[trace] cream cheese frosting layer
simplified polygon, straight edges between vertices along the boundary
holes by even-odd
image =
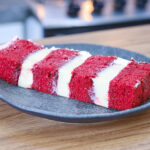
[[[58,73],[57,89],[57,91],[56,89],[58,95],[66,97],[69,97],[70,90],[69,89],[69,85],[72,75],[73,70],[77,67],[84,63],[86,59],[90,57],[91,55],[91,54],[85,51],[80,51],[78,56],[77,56],[59,68]]]
[[[95,96],[93,96],[91,97],[95,104],[106,107],[108,107],[108,94],[110,82],[118,75],[121,71],[122,70],[130,63],[130,61],[123,59],[118,57],[118,58],[111,63],[108,67],[102,70],[102,71],[98,73],[96,77],[92,79],[93,81],[93,88]]]
[[[51,52],[58,49],[58,48],[53,47],[49,49],[47,48],[39,50],[28,55],[26,59],[24,61],[22,65],[21,71],[18,82],[18,86],[25,88],[31,88],[31,87],[33,83],[33,76],[32,69],[34,65],[46,58],[49,54]]]

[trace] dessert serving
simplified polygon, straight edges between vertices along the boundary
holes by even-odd
[[[51,48],[45,48],[41,45],[36,44],[31,41],[24,40],[16,38],[6,44],[0,45],[0,78],[12,84],[17,85],[24,88],[32,89],[58,96],[57,95],[79,100],[85,102],[92,103],[101,106],[109,108],[113,108],[119,110],[123,110],[132,108],[140,105],[147,101],[150,96],[150,64],[142,62],[136,62],[134,59],[128,60],[114,56],[92,56],[89,52],[83,51],[65,49],[53,47]]]

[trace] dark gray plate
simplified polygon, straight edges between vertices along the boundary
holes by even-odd
[[[135,114],[147,109],[150,108],[150,100],[146,103],[140,106],[133,109],[122,111],[118,111],[113,109],[109,109],[97,106],[93,104],[89,104],[70,99],[66,98],[43,93],[33,90],[25,89],[9,84],[4,81],[0,80],[0,99],[14,107],[24,112],[34,115],[54,120],[66,122],[77,123],[89,123],[103,121],[116,119]],[[93,55],[116,55],[123,58],[128,59],[132,57],[136,60],[139,61],[149,62],[150,64],[150,58],[147,57],[136,53],[121,49],[104,46],[97,45],[81,44],[62,44],[58,45],[54,45],[57,47],[66,48],[71,48],[79,50],[85,50],[89,52]]]

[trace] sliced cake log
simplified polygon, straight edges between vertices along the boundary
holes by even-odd
[[[16,85],[18,84],[18,80],[20,73],[21,67],[23,62],[26,57],[27,56],[31,53],[37,50],[42,48],[42,46],[40,45],[34,44],[33,42],[25,40],[20,39],[16,37],[11,41],[5,44],[1,45],[0,46],[0,78],[7,81],[9,83],[15,84]]]
[[[11,41],[3,45],[0,45],[0,78],[8,82],[25,88],[32,88],[42,92],[49,93],[54,95],[58,95],[75,99],[85,102],[94,103],[94,104],[109,108],[114,108],[119,110],[123,110],[132,108],[137,106],[145,102],[150,96],[150,64],[146,63],[138,63],[133,60],[129,61],[115,56],[92,56],[88,52],[84,51],[71,50],[58,48],[53,47],[49,49],[33,43],[33,42],[16,38]]]

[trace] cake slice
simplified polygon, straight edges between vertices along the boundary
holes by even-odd
[[[110,108],[110,104],[109,106],[110,101],[108,92],[109,92],[110,88],[110,83],[113,79],[119,75],[121,71],[125,69],[130,63],[130,61],[117,57],[118,58],[111,63],[111,64],[101,71],[97,72],[97,76],[93,78],[92,77],[93,85],[92,91],[93,95],[92,94],[91,98],[94,102],[95,104],[109,108]],[[123,75],[122,78],[125,78]],[[114,95],[116,95],[115,92]],[[117,81],[116,82],[117,84]],[[111,98],[111,95],[110,96]]]
[[[21,67],[23,62],[26,57],[27,56],[31,53],[37,50],[42,48],[42,46],[34,43],[30,41],[20,39],[16,37],[12,39],[13,40],[5,44],[1,45],[0,46],[0,78],[7,81],[9,83],[16,85],[18,84],[18,80],[20,73]]]
[[[134,61],[133,61],[125,68],[112,80],[111,81],[109,85],[108,100],[108,107],[114,108],[119,110],[123,110],[135,107],[140,105],[147,101],[148,98],[150,98],[150,64],[146,63],[138,63]]]
[[[8,82],[21,87],[34,89],[43,92],[66,97],[76,99],[80,101],[91,103],[108,108],[114,108],[120,110],[124,110],[128,109],[133,108],[142,104],[147,101],[150,96],[150,64],[146,63],[139,63],[133,60],[129,61],[115,56],[92,56],[88,52],[84,51],[73,50],[51,47],[53,48],[45,48],[30,41],[29,41],[16,38],[11,41],[7,43],[0,46],[0,78]]]
[[[94,93],[93,92],[92,90],[93,86],[93,77],[94,79],[97,75],[97,73],[102,71],[110,65],[117,57],[113,56],[107,57],[109,56],[91,56],[81,65],[73,70],[71,80],[69,84],[70,91],[69,96],[70,94],[70,98],[77,99],[85,102],[94,103],[94,102],[91,97],[92,97]],[[98,89],[97,88],[98,92],[102,92],[100,91],[102,90]]]

